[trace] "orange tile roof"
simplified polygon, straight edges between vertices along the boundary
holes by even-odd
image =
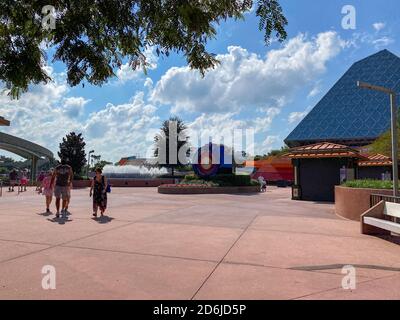
[[[5,119],[5,118],[0,116],[0,126],[8,126],[10,125],[10,121]]]
[[[320,143],[292,148],[289,153],[284,156],[294,159],[307,158],[333,158],[348,157],[366,159],[365,157],[360,154],[358,150],[351,148],[347,146],[333,143],[325,142]]]
[[[358,162],[358,165],[361,166],[390,166],[392,165],[392,161],[390,157],[380,154],[372,154],[374,155],[369,155],[367,156],[368,160],[363,160]]]

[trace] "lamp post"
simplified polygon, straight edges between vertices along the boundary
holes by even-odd
[[[87,170],[87,178],[89,175],[90,162],[90,158],[91,154],[95,152],[94,150],[90,150],[88,154]]]
[[[393,194],[395,197],[398,196],[399,187],[398,184],[399,177],[398,170],[398,155],[397,118],[396,92],[394,90],[383,87],[370,84],[364,82],[358,81],[357,84],[358,87],[361,88],[383,92],[390,96],[391,114],[391,132],[392,154],[392,159],[393,181]]]

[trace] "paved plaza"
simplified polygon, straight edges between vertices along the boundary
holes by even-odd
[[[400,299],[400,245],[385,240],[360,234],[359,223],[342,219],[334,215],[334,204],[290,201],[290,189],[269,188],[267,193],[252,195],[159,195],[156,188],[114,188],[109,197],[108,218],[93,220],[91,214],[91,202],[87,189],[73,190],[70,216],[66,221],[44,214],[44,199],[31,189],[22,194],[4,192],[0,202],[0,299],[390,299]],[[42,289],[42,268],[46,265],[54,266],[56,271],[56,290]],[[356,290],[342,289],[343,265],[353,265],[356,269]]]

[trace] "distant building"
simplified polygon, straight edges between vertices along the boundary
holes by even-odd
[[[5,119],[4,117],[0,116],[0,126],[8,126],[10,125],[10,121]]]
[[[276,183],[282,181],[292,184],[294,179],[294,172],[292,163],[290,158],[286,157],[278,156],[271,156],[264,160],[250,161],[246,161],[245,166],[248,167],[254,168],[254,172],[251,175],[253,179],[257,179],[261,176],[268,182],[274,182]]]
[[[136,156],[128,156],[130,157],[125,157],[120,159],[118,163],[118,165],[123,166],[127,165],[140,166],[148,165],[148,159],[144,158],[139,158]]]
[[[338,81],[289,135],[284,141],[291,149],[287,156],[291,158],[294,168],[294,182],[292,198],[296,199],[316,201],[334,201],[334,187],[347,180],[368,178],[373,179],[389,179],[392,173],[391,166],[391,159],[381,155],[371,155],[366,147],[391,127],[391,114],[389,97],[386,93],[357,88],[357,80],[392,89],[400,94],[400,58],[387,50],[384,50],[355,63]]]
[[[390,104],[388,95],[384,93],[357,88],[357,80],[392,89],[400,94],[400,58],[387,50],[384,50],[355,63],[338,81],[289,135],[284,142],[290,147],[302,146],[322,142],[329,142],[351,146],[363,146],[369,144],[390,128]]]

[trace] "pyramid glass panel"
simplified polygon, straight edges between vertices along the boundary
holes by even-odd
[[[357,80],[392,89],[400,94],[400,58],[387,50],[383,50],[352,65],[349,69],[290,134],[284,141],[291,147],[322,141],[327,141],[355,145],[364,145],[371,142],[390,128],[390,99],[386,93],[357,88]]]

